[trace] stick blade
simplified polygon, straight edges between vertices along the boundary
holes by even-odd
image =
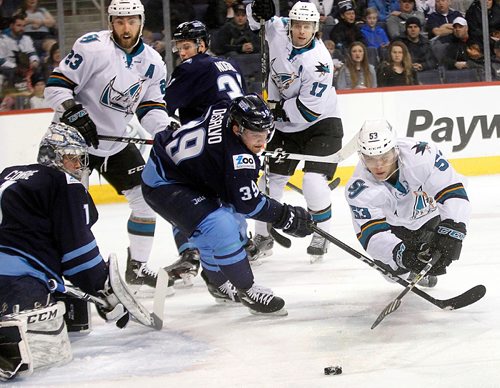
[[[382,320],[387,316],[397,310],[401,304],[401,300],[399,299],[395,299],[387,305],[374,322],[371,327],[372,330],[379,325]]]

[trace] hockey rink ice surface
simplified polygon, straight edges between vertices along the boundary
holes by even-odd
[[[405,296],[399,309],[388,317],[373,331],[370,327],[384,307],[404,289],[398,284],[388,282],[374,269],[331,244],[322,262],[311,264],[305,250],[311,238],[293,239],[292,248],[275,247],[273,255],[254,268],[256,283],[270,288],[285,300],[289,315],[285,317],[261,317],[252,315],[241,305],[218,305],[208,293],[202,279],[197,276],[191,289],[176,289],[176,295],[166,299],[164,330],[154,331],[131,321],[123,331],[102,321],[93,308],[93,332],[86,336],[72,337],[74,360],[66,366],[36,372],[29,378],[16,380],[5,386],[68,387],[310,387],[420,387],[476,387],[500,387],[500,201],[498,195],[500,175],[469,177],[468,193],[472,204],[472,217],[460,260],[452,264],[446,276],[440,278],[436,288],[424,290],[436,298],[445,299],[455,296],[478,284],[487,286],[486,296],[475,304],[456,311],[443,311],[411,292]],[[123,273],[125,268],[127,238],[126,227],[129,211],[126,204],[99,205],[100,219],[93,229],[103,256],[116,251]],[[353,232],[350,216],[341,186],[332,192],[334,222],[331,233],[357,250],[361,250]],[[152,269],[167,265],[177,259],[169,224],[159,219],[151,264]],[[306,204],[300,195],[287,191],[284,202],[300,205]],[[342,375],[323,375],[325,366],[342,366]],[[142,299],[145,305],[152,310],[152,299]]]

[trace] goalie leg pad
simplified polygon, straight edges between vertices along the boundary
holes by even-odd
[[[20,320],[15,319],[11,320],[0,320],[0,381],[6,381],[13,378],[18,375],[21,376],[28,376],[32,374],[33,370],[33,364],[30,350],[28,344],[26,333],[26,324]]]

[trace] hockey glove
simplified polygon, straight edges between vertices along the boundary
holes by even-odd
[[[450,219],[445,220],[440,222],[430,243],[431,252],[441,252],[441,259],[435,264],[433,268],[441,268],[442,273],[446,273],[446,268],[455,260],[459,259],[462,247],[462,242],[466,235],[466,227],[464,223],[457,223]]]
[[[288,122],[290,121],[284,109],[284,104],[285,100],[281,99],[279,102],[275,103],[274,107],[271,110],[273,114],[274,120],[278,122]]]
[[[108,279],[103,290],[98,291],[98,293],[104,300],[108,305],[107,307],[97,304],[96,303],[96,308],[99,315],[105,320],[109,322],[114,322],[118,328],[124,328],[128,322],[130,317],[129,313],[118,299],[111,288],[110,284]]]
[[[252,16],[256,21],[260,21],[260,19],[264,19],[266,21],[272,18],[276,13],[275,5],[273,0],[254,0],[252,4]]]
[[[274,228],[282,229],[286,233],[291,235],[295,237],[304,237],[313,233],[309,225],[312,223],[312,217],[309,212],[305,209],[301,207],[295,207],[287,204],[283,204],[283,212],[280,220],[273,224]]]
[[[86,109],[80,104],[77,104],[72,107],[66,110],[62,116],[61,119],[62,122],[75,128],[79,131],[85,140],[88,146],[92,145],[97,150],[99,143],[96,126],[90,117]]]

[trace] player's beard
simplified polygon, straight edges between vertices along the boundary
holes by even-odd
[[[131,49],[135,46],[139,39],[139,36],[140,32],[138,32],[134,35],[130,34],[129,35],[125,34],[119,35],[114,31],[113,32],[113,38],[116,43],[121,47],[126,50],[130,50]],[[128,38],[124,38],[124,36],[128,36]]]

